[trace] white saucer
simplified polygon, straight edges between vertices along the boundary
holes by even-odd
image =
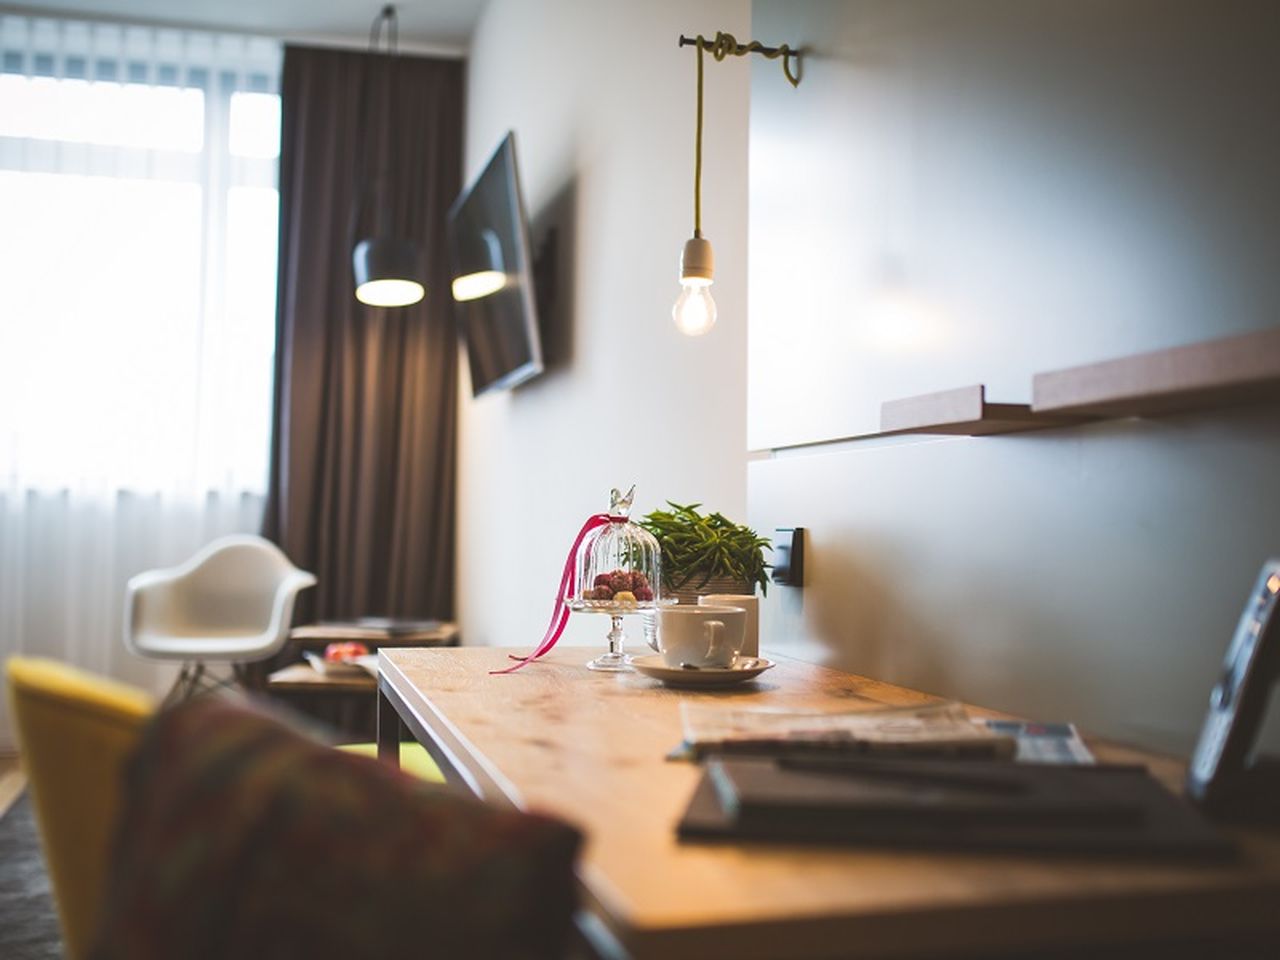
[[[667,665],[660,654],[632,657],[631,664],[638,672],[673,686],[702,687],[730,685],[752,679],[775,665],[772,661],[759,657],[739,657],[733,666],[725,668],[674,668]]]

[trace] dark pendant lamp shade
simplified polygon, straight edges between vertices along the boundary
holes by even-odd
[[[420,245],[395,231],[394,202],[390,195],[385,157],[382,168],[367,182],[364,173],[364,152],[362,147],[357,156],[357,171],[351,223],[351,239],[356,238],[366,193],[371,193],[381,214],[373,219],[379,224],[378,235],[361,239],[353,248],[352,258],[356,299],[366,305],[378,307],[401,307],[420,302],[425,297],[426,262]],[[374,21],[370,34],[370,54],[377,53],[384,26],[387,30],[390,61],[390,116],[396,118],[396,66],[398,62],[398,21],[395,7],[389,4],[383,7]],[[356,143],[366,143],[363,113]],[[398,148],[398,138],[393,138],[392,151]],[[359,100],[364,104],[366,92],[362,89]]]
[[[384,307],[407,306],[422,300],[425,294],[425,263],[419,246],[411,240],[391,237],[375,237],[361,240],[353,251],[353,265],[357,299],[366,305]]]
[[[455,259],[455,274],[452,284],[452,293],[455,300],[460,302],[478,299],[494,294],[506,285],[507,277],[501,242],[496,232],[488,227],[476,233],[467,233],[456,241],[454,253]]]

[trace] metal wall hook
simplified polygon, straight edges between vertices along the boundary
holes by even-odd
[[[717,31],[713,40],[709,41],[702,36],[691,38],[681,34],[677,46],[700,46],[714,56],[717,61],[721,61],[727,56],[745,56],[752,53],[758,53],[769,59],[782,58],[784,74],[793,87],[797,87],[800,81],[800,65],[801,51],[792,49],[786,43],[775,47],[765,46],[758,41],[751,41],[746,44],[740,44],[733,35],[722,31]],[[796,62],[793,71],[792,62],[793,57]]]

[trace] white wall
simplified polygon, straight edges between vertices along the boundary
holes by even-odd
[[[754,64],[751,127],[750,446],[766,450],[749,468],[750,520],[763,532],[780,525],[811,528],[808,586],[774,589],[763,613],[763,645],[959,698],[1175,750],[1189,749],[1229,638],[1263,560],[1280,553],[1280,407],[1268,404],[990,438],[894,438],[817,443],[874,430],[881,401],[982,382],[996,402],[1028,401],[1034,372],[1274,326],[1280,287],[1273,242],[1280,225],[1280,147],[1270,94],[1280,82],[1280,8],[1259,0],[1212,5],[1144,0],[1065,0],[1016,5],[998,0],[756,0],[755,34],[808,47],[803,84],[792,92],[766,64]]]
[[[542,377],[513,392],[472,399],[464,362],[460,408],[457,614],[466,644],[532,645],[540,638],[572,537],[585,517],[606,508],[609,487],[637,483],[637,514],[670,500],[703,502],[735,517],[746,517],[746,247],[748,67],[743,61],[707,62],[703,225],[717,252],[718,325],[702,339],[683,338],[670,321],[680,249],[691,232],[695,63],[692,48],[677,48],[678,35],[725,30],[745,39],[750,33],[750,5],[744,0],[633,2],[492,0],[477,27],[469,60],[466,153],[467,179],[476,175],[506,130],[514,128],[535,245],[549,224],[559,227],[559,302],[551,312],[552,347],[567,338],[569,355]],[[575,617],[562,643],[603,644],[605,618]]]

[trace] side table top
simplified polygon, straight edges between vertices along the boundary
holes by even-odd
[[[353,692],[370,693],[376,688],[376,679],[368,673],[335,674],[329,675],[319,673],[309,663],[299,663],[284,667],[271,673],[267,680],[268,689],[275,691],[341,692]]]
[[[321,646],[332,642],[357,641],[379,647],[457,646],[461,632],[456,623],[445,621],[387,621],[364,619],[345,622],[323,622],[295,627],[290,632],[289,638],[292,643],[302,646]]]

